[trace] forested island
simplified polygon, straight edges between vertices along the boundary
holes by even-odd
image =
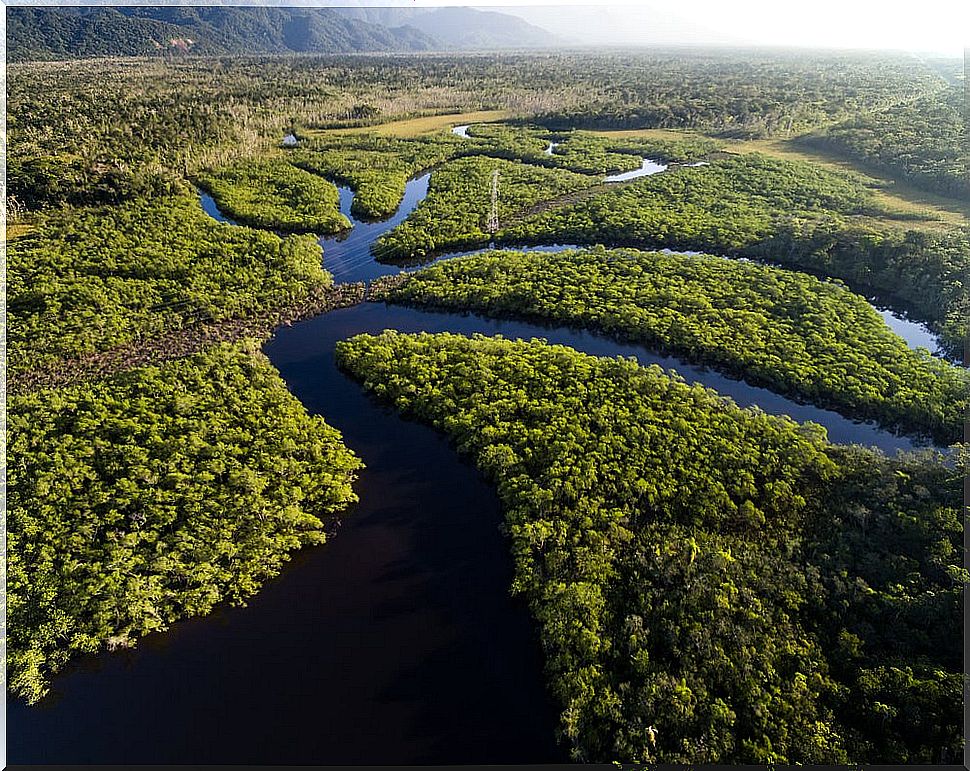
[[[227,762],[244,739],[295,762],[506,763],[526,748],[537,761],[716,763],[954,763],[962,756],[965,424],[970,406],[970,375],[961,357],[970,327],[970,247],[961,84],[924,62],[894,54],[694,50],[397,55],[351,53],[357,40],[387,42],[386,51],[430,47],[432,32],[322,16],[304,40],[283,33],[287,14],[185,13],[66,13],[45,43],[36,13],[17,14],[18,54],[8,68],[8,636],[12,761],[153,763],[161,746],[173,762]],[[502,723],[459,708],[435,676],[448,652],[508,631],[489,627],[497,617],[537,651],[536,690],[548,696],[548,731],[503,745]],[[503,534],[493,562],[496,614],[474,618],[479,598],[457,545],[407,529],[421,512],[446,510],[450,478],[429,493],[393,461],[446,436],[446,455],[471,461],[497,497],[485,529]],[[288,631],[262,652],[293,674],[219,701],[239,733],[207,737],[204,759],[179,749],[229,681],[238,687],[262,638],[257,624],[212,659],[192,658],[212,628],[269,618],[255,601],[268,592]],[[290,757],[284,729],[248,729],[243,711],[261,700],[310,716],[321,699],[354,707],[358,694],[402,712],[353,751],[322,726]],[[484,330],[512,321],[571,331],[668,359],[663,368],[534,340],[459,334],[470,313]],[[528,678],[484,658],[450,685],[464,702],[512,702]],[[302,622],[328,631],[365,665],[360,682],[295,653]],[[193,664],[174,698],[137,690],[168,644]],[[360,590],[343,605],[317,601],[315,577],[342,538],[346,581]],[[828,419],[859,423],[872,435],[923,449],[895,454],[829,439]],[[147,48],[175,28],[200,31],[198,50],[169,56]],[[749,385],[753,405],[743,409],[705,382]],[[451,756],[457,735],[482,737],[478,756]],[[433,334],[394,331],[417,315],[446,330]],[[389,619],[404,618],[400,639],[367,637]],[[112,729],[68,733],[94,710]],[[104,50],[147,57],[42,61]],[[269,55],[314,49],[328,39],[343,41],[331,55]],[[396,670],[386,673],[372,658],[393,648]],[[819,422],[798,422],[788,415],[808,404]],[[104,672],[121,656],[131,657],[123,676]],[[424,643],[420,628],[437,623],[442,634]],[[134,707],[157,696],[150,721]],[[265,46],[238,57],[256,34]]]

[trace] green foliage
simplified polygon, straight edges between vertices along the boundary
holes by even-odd
[[[262,56],[12,64],[8,73],[8,163],[11,194],[34,209],[67,201],[74,204],[106,202],[95,194],[102,187],[126,196],[128,188],[145,189],[154,178],[178,177],[277,145],[285,131],[302,126],[351,126],[378,123],[393,117],[495,108],[506,109],[557,132],[580,126],[619,127],[666,126],[751,134],[797,132],[865,110],[887,107],[933,91],[939,77],[909,57],[890,55],[692,52],[683,49],[672,52],[575,53],[421,57],[379,56]],[[42,173],[33,174],[32,164],[57,156],[71,169],[71,178],[54,190],[46,189]],[[21,7],[12,16],[7,36],[18,46],[28,39],[13,17],[38,13]],[[190,25],[207,9],[183,8],[154,10],[183,16]],[[53,32],[35,42],[56,47],[60,35]],[[118,15],[115,9],[96,9],[90,16]],[[185,37],[181,32],[159,40]]]
[[[497,159],[478,157],[467,157],[448,162],[436,170],[431,179],[428,196],[401,225],[381,237],[375,246],[375,253],[382,260],[397,260],[425,256],[443,250],[469,248],[487,243],[489,236],[486,230],[491,204],[492,173],[497,170],[500,175],[498,201],[498,214],[501,221],[541,201],[588,187],[593,181],[588,177],[567,171],[548,169]]]
[[[955,350],[962,345],[970,312],[970,289],[965,278],[970,270],[970,231],[965,229],[936,234],[880,229],[858,223],[853,217],[878,212],[868,190],[852,176],[834,173],[807,163],[777,160],[755,154],[713,160],[709,166],[672,169],[558,208],[552,208],[512,224],[500,232],[497,239],[509,243],[604,243],[694,250],[755,257],[814,271],[844,280],[860,290],[879,292],[913,307],[941,331]]]
[[[672,162],[684,162],[696,160],[717,149],[717,142],[702,137],[686,137],[681,140],[662,140],[642,138],[602,136],[581,131],[564,131],[552,132],[540,126],[527,126],[508,123],[472,124],[468,130],[470,152],[478,153],[586,174],[596,175],[640,169],[642,156]],[[550,155],[548,148],[553,140],[556,144]]]
[[[889,460],[877,452],[829,445],[818,427],[735,407],[710,391],[624,359],[597,359],[560,346],[451,335],[405,335],[391,331],[338,343],[338,362],[381,400],[445,431],[499,488],[516,565],[514,589],[527,597],[540,629],[552,690],[562,707],[561,729],[577,761],[710,763],[809,763],[954,761],[962,748],[960,703],[957,694],[960,617],[950,601],[961,593],[960,475],[931,455]],[[896,611],[909,602],[905,634],[895,635],[898,615],[870,604],[873,589]],[[895,711],[891,720],[875,720],[885,702]],[[940,650],[932,644],[945,636],[950,642]],[[908,657],[917,663],[907,669],[898,663]]]
[[[693,160],[717,148],[711,140],[688,139],[681,142],[601,137],[580,131],[552,134],[538,126],[521,127],[506,123],[472,124],[465,139],[446,133],[422,137],[406,138],[364,134],[316,134],[302,139],[298,148],[289,151],[288,158],[298,167],[350,186],[354,189],[353,214],[363,218],[387,217],[395,211],[401,200],[408,178],[455,158],[494,158],[591,175],[638,169],[643,155],[675,161]],[[545,152],[554,136],[559,145],[551,155]],[[446,165],[435,174],[449,173]],[[499,164],[505,170],[513,167]]]
[[[494,252],[449,260],[420,271],[384,297],[389,301],[504,317],[520,317],[589,328],[716,367],[757,384],[825,406],[833,406],[853,416],[880,420],[885,424],[932,435],[944,442],[959,440],[970,403],[970,373],[932,357],[927,351],[913,351],[887,327],[867,301],[839,285],[796,272],[716,257],[653,253],[601,248],[553,253]]]
[[[589,150],[596,152],[598,144],[612,153],[629,154],[648,157],[669,163],[683,163],[696,162],[717,151],[721,145],[716,141],[705,137],[685,134],[677,139],[664,139],[649,137],[617,136],[596,136],[577,131],[565,135],[565,140],[559,151],[569,154],[581,155]]]
[[[13,397],[9,401],[7,610],[10,690],[32,702],[45,694],[48,678],[75,654],[131,646],[138,637],[161,629],[178,619],[205,614],[221,602],[240,603],[280,570],[290,551],[324,541],[324,520],[357,499],[350,486],[360,463],[321,418],[308,415],[266,360],[250,347],[224,345],[186,359],[132,371],[100,383]]]
[[[336,180],[353,188],[355,194],[351,211],[361,218],[382,218],[392,215],[402,199],[408,178],[453,156],[463,149],[460,138],[448,135],[439,137],[407,139],[357,134],[304,139],[299,149],[290,151],[289,156],[294,164],[311,172]]]
[[[808,218],[824,214],[851,214],[873,211],[869,192],[851,179],[805,163],[777,160],[758,154],[716,159],[709,166],[676,169],[638,179],[630,184],[607,190],[579,203],[543,212],[501,232],[504,241],[549,239],[567,242],[637,242],[684,248],[738,250],[767,238],[777,221],[795,216]]]
[[[301,232],[311,231],[320,234],[331,234],[350,227],[350,222],[339,212],[339,196],[335,186],[330,182],[279,159],[271,160],[247,159],[228,166],[205,171],[197,176],[197,182],[211,194],[221,210],[239,222],[256,227]]]
[[[550,166],[554,166],[554,159],[545,152],[550,140],[548,131],[539,126],[525,125],[520,126],[502,122],[480,123],[470,125],[467,132],[469,144],[481,149],[491,156]]]
[[[969,577],[963,566],[962,476],[960,469],[907,455],[894,462],[846,451],[834,453],[843,470],[831,494],[836,503],[823,512],[812,537],[812,563],[818,567],[826,591],[813,597],[813,613],[826,637],[833,674],[845,685],[836,710],[850,729],[846,735],[851,757],[902,763],[957,763],[962,756],[963,674],[963,596]]]
[[[29,234],[8,243],[9,365],[13,372],[66,357],[99,351],[146,336],[183,326],[200,318],[226,319],[305,298],[312,289],[328,285],[331,277],[322,270],[319,244],[310,236],[294,236],[284,239],[270,233],[215,222],[203,212],[196,196],[185,193],[173,198],[143,200],[109,208],[70,210],[51,215]]]
[[[507,123],[472,124],[468,129],[469,145],[477,153],[553,168],[560,168],[584,174],[605,174],[609,172],[634,170],[640,167],[640,159],[636,154],[611,152],[606,141],[593,135],[576,132],[553,134],[540,126],[519,126]],[[551,154],[546,151],[554,140],[558,145]]]
[[[858,225],[846,225],[830,217],[814,221],[798,218],[780,224],[769,238],[741,252],[750,255],[841,278],[862,290],[874,291],[914,309],[940,332],[945,347],[953,357],[961,358],[970,320],[970,286],[966,279],[970,272],[970,227],[932,234],[921,231],[878,230]]]
[[[894,55],[675,52],[457,57],[265,57],[12,65],[8,84],[9,192],[41,216],[32,232],[9,243],[11,372],[128,343],[206,318],[225,319],[300,300],[328,282],[315,241],[221,225],[206,217],[180,180],[211,167],[225,207],[269,227],[337,228],[333,187],[275,160],[243,167],[295,129],[302,141],[284,157],[296,167],[355,187],[355,214],[385,217],[398,205],[408,176],[439,164],[426,202],[378,247],[392,259],[485,243],[491,171],[501,170],[499,213],[505,240],[626,243],[696,249],[782,261],[908,301],[957,343],[970,317],[970,230],[932,235],[875,230],[858,222],[877,211],[867,190],[848,176],[762,157],[722,158],[603,191],[594,175],[637,167],[639,154],[680,163],[710,155],[712,143],[595,136],[574,128],[668,126],[742,136],[790,134],[873,110],[892,137],[868,139],[869,117],[830,130],[844,152],[938,185],[954,179],[953,114],[935,106],[937,77],[925,66]],[[449,432],[500,487],[516,562],[515,590],[526,594],[541,628],[564,734],[578,759],[702,762],[954,762],[961,752],[962,544],[958,473],[929,457],[895,459],[825,443],[821,430],[736,407],[658,371],[542,345],[388,334],[341,345],[340,361],[383,399]],[[36,700],[50,675],[75,653],[126,646],[139,636],[253,593],[293,549],[322,540],[321,519],[354,500],[350,485],[357,462],[321,420],[308,418],[265,362],[239,349],[223,348],[96,384],[11,398],[9,453],[9,664],[13,691]],[[399,299],[540,316],[648,341],[855,413],[951,431],[963,381],[952,369],[907,350],[845,289],[769,269],[714,260],[598,251],[584,256],[481,258],[412,279]],[[478,124],[467,141],[446,134],[412,139],[304,131],[479,109],[502,109],[523,116],[521,124]],[[101,10],[43,40],[58,48],[81,26],[79,42],[118,12]],[[120,46],[144,45],[149,24],[117,26]],[[143,11],[171,18],[200,19],[198,8]],[[515,222],[538,204],[558,198],[561,206]]]
[[[939,88],[938,76],[928,66],[907,64],[891,54],[843,53],[825,56],[810,52],[785,51],[773,52],[690,51],[683,49],[647,52],[639,56],[621,54],[586,57],[581,72],[572,75],[596,84],[598,88],[583,101],[564,107],[541,110],[532,120],[555,129],[577,128],[630,129],[653,127],[703,129],[725,136],[756,137],[796,133],[868,109],[886,107]]]
[[[817,136],[807,136],[799,140],[809,145],[831,149],[911,182],[928,190],[963,199],[970,199],[970,150],[967,145],[966,98],[963,84],[942,92],[872,114],[859,115],[827,129]]]
[[[294,157],[294,163],[301,168],[350,186],[354,192],[352,212],[357,218],[381,218],[393,214],[403,197],[408,176],[405,166],[392,155],[376,152],[352,150],[332,150],[320,153],[301,153]]]
[[[86,63],[11,66],[8,83],[8,164],[9,192],[33,210],[66,203],[77,205],[116,202],[150,194],[169,194],[172,180],[181,177],[189,158],[241,139],[225,92],[220,99],[212,81],[219,68],[144,62],[136,67],[103,61],[94,65]]]
[[[28,209],[42,208],[49,204],[70,204],[77,205],[115,203],[135,198],[170,195],[178,192],[180,188],[179,179],[171,172],[156,166],[148,166],[131,169],[125,164],[87,164],[82,159],[69,155],[54,155],[26,158],[11,158],[7,171],[11,195]]]

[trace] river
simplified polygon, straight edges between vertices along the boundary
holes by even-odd
[[[208,617],[176,623],[168,632],[145,637],[134,650],[81,657],[54,679],[51,695],[32,708],[16,700],[8,702],[8,759],[15,763],[79,763],[482,764],[564,762],[565,754],[553,741],[557,710],[544,689],[540,648],[525,604],[509,596],[513,562],[499,528],[501,513],[495,490],[434,431],[372,401],[334,365],[334,344],[355,334],[383,330],[501,334],[510,338],[542,337],[596,355],[636,356],[642,363],[658,363],[735,399],[739,403],[822,423],[833,441],[871,443],[889,451],[913,446],[909,440],[692,365],[584,331],[367,303],[279,329],[263,349],[308,411],[325,416],[367,465],[356,486],[360,498],[327,545],[303,550],[243,608],[220,608]],[[409,181],[400,210],[384,222],[360,222],[351,216],[352,192],[340,189],[341,209],[355,225],[349,233],[322,239],[325,266],[341,281],[368,280],[400,270],[374,261],[369,248],[378,236],[404,219],[428,192],[428,173]],[[924,327],[891,314],[883,317],[912,344],[933,342]],[[205,210],[225,221],[210,198],[203,196]]]

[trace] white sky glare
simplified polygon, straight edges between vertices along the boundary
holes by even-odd
[[[970,0],[813,0],[809,3],[786,0],[618,0],[600,3],[580,0],[477,0],[469,6],[515,14],[574,43],[632,45],[678,44],[685,45],[757,45],[834,48],[894,49],[962,56],[970,43]],[[324,4],[422,7],[464,4],[439,0],[340,0]]]
[[[564,0],[517,3],[487,1],[478,6],[511,12],[566,38],[600,44],[610,38],[619,44],[746,44],[809,47],[897,49],[961,56],[970,42],[970,0],[921,0],[917,2],[894,2],[890,0],[814,0],[808,3],[779,0],[646,0],[597,4]]]

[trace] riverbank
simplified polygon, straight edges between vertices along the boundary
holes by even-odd
[[[8,377],[7,387],[10,394],[18,395],[41,389],[62,387],[105,378],[147,365],[185,357],[205,350],[219,343],[232,342],[245,338],[266,340],[277,327],[286,326],[340,308],[352,306],[365,300],[365,287],[364,283],[344,283],[316,290],[299,303],[275,308],[256,315],[217,322],[201,322],[157,336],[141,339],[103,352],[59,361],[16,373]]]

